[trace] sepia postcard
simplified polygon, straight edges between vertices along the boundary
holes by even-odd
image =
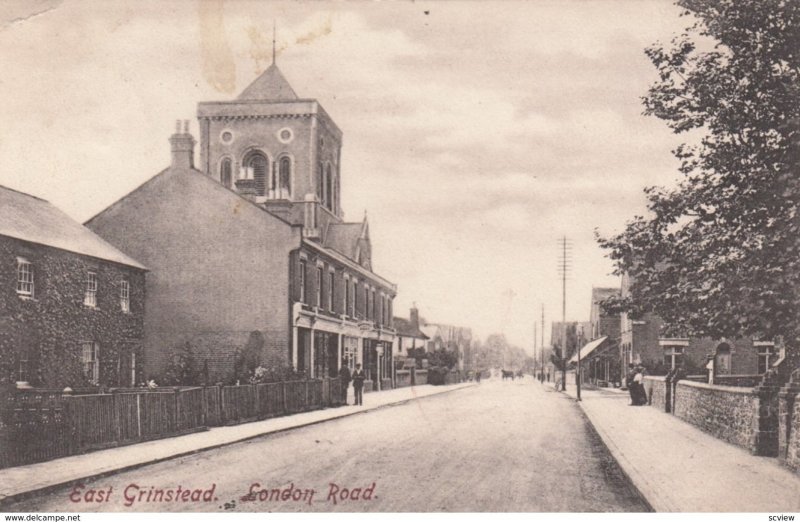
[[[126,513],[433,513],[530,513],[554,519],[577,513],[748,513],[763,521],[790,521],[800,509],[800,268],[797,237],[800,232],[800,3],[795,0],[277,1],[233,0],[1,0],[0,5],[0,374],[0,510],[7,521],[68,522]]]

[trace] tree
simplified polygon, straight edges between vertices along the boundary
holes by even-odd
[[[694,22],[668,46],[656,44],[645,50],[660,76],[643,99],[646,114],[662,119],[676,133],[689,133],[691,138],[673,152],[680,161],[681,180],[675,189],[646,188],[649,215],[635,217],[620,235],[597,239],[608,252],[619,274],[627,273],[631,279],[631,297],[607,300],[606,312],[628,311],[635,317],[652,310],[665,320],[668,334],[720,337],[753,336],[768,339],[780,336],[795,344],[800,337],[800,252],[797,247],[800,230],[798,171],[800,162],[800,4],[797,0],[681,0],[677,3]]]
[[[173,350],[167,367],[164,376],[165,384],[179,386],[193,386],[199,384],[201,372],[198,366],[196,358],[194,354],[194,346],[187,340],[184,344],[177,347]]]
[[[234,382],[247,383],[253,376],[256,369],[261,365],[265,343],[265,339],[263,335],[260,331],[251,331],[248,338],[247,344],[236,352],[234,363]]]

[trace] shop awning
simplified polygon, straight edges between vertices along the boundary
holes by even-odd
[[[603,344],[608,338],[607,336],[604,336],[589,342],[580,350],[580,356],[581,360],[584,360]],[[577,363],[578,359],[578,354],[575,354],[569,361],[569,363]]]

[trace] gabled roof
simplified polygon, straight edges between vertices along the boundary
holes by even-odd
[[[440,338],[443,343],[465,341],[471,341],[472,337],[472,332],[470,328],[438,323],[428,323],[420,325],[420,330],[432,339]]]
[[[242,100],[275,101],[294,101],[298,99],[297,95],[276,65],[273,63],[240,94],[237,99]]]
[[[418,329],[414,328],[409,320],[397,317],[393,317],[393,325],[398,336],[411,337],[417,338],[425,340],[430,338]]]
[[[45,200],[15,190],[0,186],[0,235],[6,236],[71,252],[146,270],[143,265],[120,251],[86,227],[71,218],[66,214]]]

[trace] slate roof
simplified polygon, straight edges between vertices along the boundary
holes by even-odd
[[[393,325],[397,333],[397,335],[407,337],[413,337],[421,339],[428,339],[430,338],[418,329],[413,328],[411,322],[405,318],[393,317]]]
[[[363,223],[331,223],[328,227],[324,243],[325,247],[335,250],[353,260],[356,259],[357,246],[362,232]]]
[[[297,95],[276,65],[273,63],[240,94],[237,99],[241,101],[249,100],[272,101],[293,101],[298,99]]]
[[[620,294],[620,288],[610,288],[592,287],[592,302],[595,303],[602,301],[612,296],[616,296]]]
[[[144,266],[119,250],[45,200],[15,190],[0,186],[0,235],[10,237],[67,251],[146,270]]]

